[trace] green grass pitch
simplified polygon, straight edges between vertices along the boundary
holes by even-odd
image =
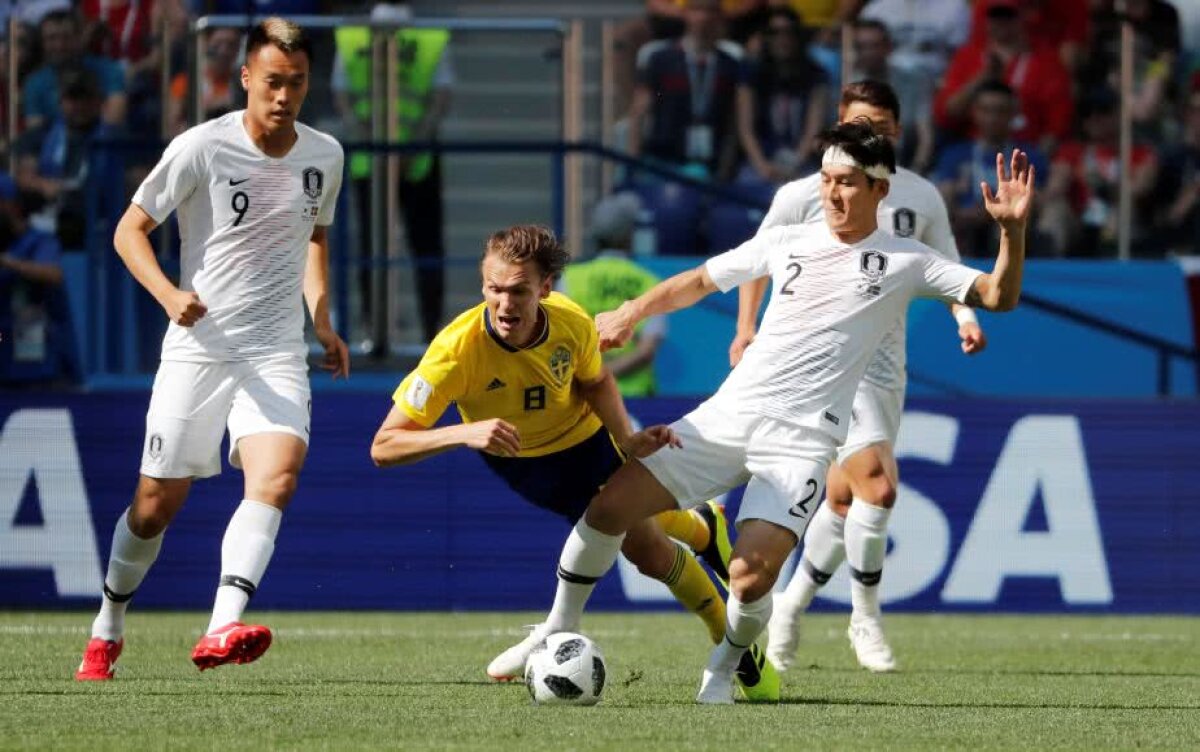
[[[520,625],[534,621],[533,614],[261,613],[254,618],[276,629],[276,643],[258,663],[198,673],[188,659],[205,615],[131,612],[126,647],[115,682],[79,685],[71,679],[85,641],[90,614],[0,613],[0,749],[310,749],[703,750],[941,748],[1001,749],[1200,748],[1200,620],[1191,618],[1055,617],[892,615],[885,620],[903,671],[878,677],[857,668],[844,635],[845,615],[817,615],[808,619],[799,667],[785,675],[783,703],[771,706],[699,707],[692,703],[707,650],[700,625],[685,614],[588,614],[585,627],[607,653],[610,682],[601,705],[591,708],[533,707],[523,685],[493,685],[482,674],[489,658],[521,636]]]

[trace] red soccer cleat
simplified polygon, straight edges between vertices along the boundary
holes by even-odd
[[[257,625],[246,625],[240,622],[233,622],[200,638],[192,654],[192,661],[201,671],[230,663],[243,664],[252,662],[264,654],[272,643],[272,634],[268,627]]]
[[[123,639],[118,641],[111,641],[93,637],[87,644],[83,658],[75,676],[77,681],[104,681],[111,680],[114,676],[116,662],[121,654],[123,647]]]

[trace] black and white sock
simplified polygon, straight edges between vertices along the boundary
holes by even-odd
[[[124,619],[129,601],[156,559],[162,546],[163,533],[149,539],[140,538],[133,534],[128,525],[128,509],[116,522],[104,585],[101,608],[92,625],[92,636],[107,640],[117,641],[123,637]]]
[[[264,503],[247,499],[242,501],[229,522],[222,544],[221,576],[208,629],[210,633],[232,622],[240,621],[248,602],[260,583],[273,553],[282,515],[279,509]]]

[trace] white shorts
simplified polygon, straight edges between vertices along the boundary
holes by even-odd
[[[836,461],[840,464],[857,452],[873,444],[886,443],[894,447],[897,438],[904,405],[905,391],[903,387],[896,389],[883,387],[864,379],[860,383],[854,397],[851,421],[845,442],[838,448]]]
[[[710,399],[670,426],[682,441],[682,449],[665,448],[640,461],[674,497],[681,507],[695,506],[749,481],[737,520],[762,519],[790,530],[801,538],[811,516],[821,501],[828,467],[835,454],[836,439],[816,429],[797,426],[762,416],[740,413],[730,406]]]
[[[277,432],[293,434],[308,444],[310,427],[311,397],[306,361],[301,357],[287,356],[244,361],[222,362],[162,361],[156,376],[147,417],[141,474],[154,478],[202,478],[220,474],[220,452],[222,436],[227,426],[230,437],[229,461],[235,467],[242,467],[237,445],[241,438],[253,434]]]

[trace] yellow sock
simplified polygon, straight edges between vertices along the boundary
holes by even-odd
[[[668,536],[687,545],[694,551],[701,551],[709,545],[710,536],[708,528],[699,515],[690,510],[671,510],[656,514],[656,520]]]
[[[708,630],[711,641],[716,645],[723,639],[726,629],[726,611],[724,602],[706,571],[701,567],[698,561],[681,546],[676,545],[676,556],[670,572],[662,581],[667,585],[677,600],[686,608],[699,616]]]

